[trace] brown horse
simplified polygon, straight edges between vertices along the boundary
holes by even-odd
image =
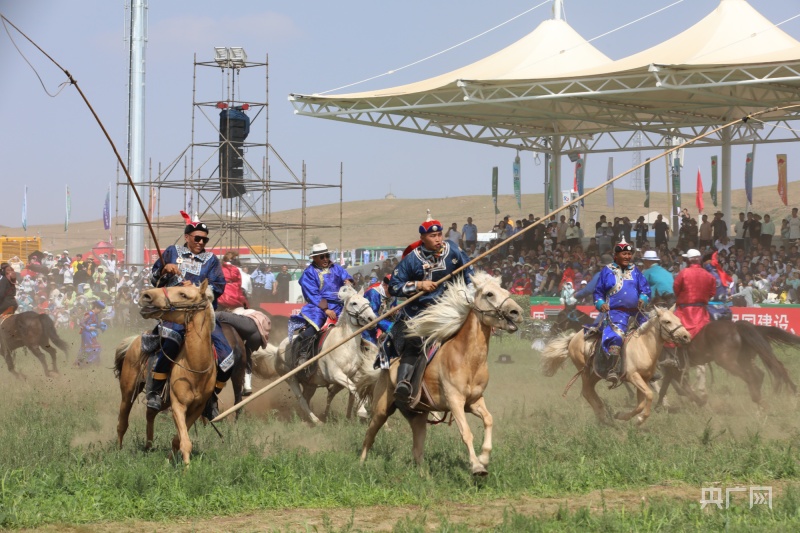
[[[499,280],[479,271],[473,277],[473,287],[468,288],[462,279],[458,278],[450,285],[437,302],[409,323],[409,332],[426,338],[428,342],[443,342],[442,346],[426,368],[423,379],[431,401],[430,405],[418,405],[418,414],[404,413],[413,431],[413,455],[418,465],[422,460],[429,412],[450,412],[458,427],[469,453],[472,475],[486,475],[492,446],[492,417],[486,407],[483,395],[489,380],[487,357],[492,327],[515,332],[523,317],[522,310],[510,297],[509,292],[501,288]],[[364,369],[364,377],[358,383],[359,395],[372,398],[373,414],[363,443],[361,462],[365,460],[379,430],[396,408],[393,397],[396,380],[398,358],[389,370],[373,371],[370,366]],[[480,456],[476,456],[473,446],[473,437],[464,412],[474,413],[483,420],[485,434]]]
[[[52,376],[41,348],[51,355],[53,369],[52,373],[58,374],[56,357],[57,353],[51,344],[52,343],[68,355],[68,345],[58,335],[54,324],[50,316],[30,311],[9,316],[0,323],[0,348],[5,359],[9,372],[16,377],[24,378],[23,374],[15,370],[13,353],[16,349],[24,347],[31,351],[40,361],[47,377]]]
[[[188,430],[200,416],[215,386],[216,372],[211,334],[215,326],[212,291],[205,280],[200,287],[191,285],[146,290],[139,298],[140,314],[145,318],[155,318],[185,325],[186,329],[184,344],[170,373],[169,382],[169,402],[163,409],[171,407],[174,421],[178,432],[172,442],[173,455],[181,452],[184,463],[188,466],[192,447]],[[148,354],[141,354],[141,337],[131,337],[126,339],[117,347],[115,361],[115,374],[120,381],[121,399],[117,433],[120,448],[128,426],[129,416],[134,400],[144,388]],[[154,420],[159,412],[147,408],[147,431],[146,450],[152,446],[154,431]],[[231,346],[243,353],[244,349],[237,334],[233,340],[226,334]]]
[[[764,374],[754,363],[755,357],[759,357],[771,376],[775,390],[779,392],[784,385],[793,393],[797,393],[797,388],[781,361],[774,355],[771,344],[773,342],[787,346],[800,346],[800,337],[776,327],[768,326],[756,326],[746,321],[717,320],[704,326],[687,347],[687,363],[684,368],[699,366],[714,362],[727,371],[743,380],[747,384],[751,399],[761,407],[767,407],[762,404],[761,390]],[[683,369],[672,367],[664,367],[664,380],[656,406],[660,405],[668,387],[672,383],[699,405],[704,405],[706,401],[705,395],[698,395],[689,387],[682,385]]]
[[[624,345],[625,365],[624,379],[632,384],[637,390],[638,404],[634,410],[616,415],[617,419],[627,421],[635,416],[637,424],[643,424],[650,415],[653,397],[653,393],[648,384],[653,377],[665,342],[684,344],[691,340],[691,336],[671,310],[665,308],[655,307],[650,313],[650,319],[628,337]],[[582,379],[582,395],[591,406],[600,422],[606,423],[605,410],[602,401],[595,390],[596,384],[601,380],[587,364],[595,346],[595,341],[585,339],[583,329],[578,332],[565,334],[549,342],[542,354],[542,363],[543,373],[547,376],[553,376],[568,358],[571,358]]]

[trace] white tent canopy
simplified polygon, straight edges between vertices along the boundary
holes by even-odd
[[[584,40],[562,20],[550,20],[513,45],[467,67],[420,82],[384,90],[344,95],[316,96],[293,94],[289,96],[298,114],[520,149],[553,153],[557,163],[564,152],[594,153],[638,149],[664,148],[667,137],[690,138],[754,111],[800,101],[800,43],[770,22],[744,0],[722,0],[717,8],[694,26],[655,47],[613,62]],[[760,115],[765,126],[741,125],[707,137],[698,146],[722,146],[722,190],[723,210],[730,221],[730,145],[735,144],[796,141],[800,138],[789,126],[799,116],[800,108]],[[642,131],[642,142],[634,144],[636,133]]]

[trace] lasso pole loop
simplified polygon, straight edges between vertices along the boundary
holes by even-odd
[[[356,331],[333,347],[324,350],[316,356],[310,359],[261,389],[255,392],[241,402],[228,409],[215,418],[213,422],[219,421],[242,408],[249,403],[277,386],[362,333],[375,327],[382,320],[392,315],[397,311],[421,297],[424,292],[419,292],[403,302],[392,308],[366,325]],[[639,169],[648,163],[659,159],[715,133],[740,123],[745,123],[751,118],[766,113],[800,107],[800,103],[777,108],[773,107],[752,113],[740,119],[736,119],[673,147],[617,175],[548,214],[557,213],[566,209],[589,196],[599,191],[606,186]],[[530,225],[476,257],[435,283],[437,287],[482,259],[536,226],[543,223],[546,219],[542,219]]]
[[[75,87],[92,114],[112,148],[117,159],[126,176],[131,189],[136,198],[145,220],[159,256],[163,260],[163,256],[157,238],[143,202],[129,173],[128,169],[111,137],[97,114],[78,84],[70,72],[64,68],[35,42],[8,19],[4,15],[0,14],[0,18],[11,26],[55,65],[60,70],[67,76],[69,83]]]

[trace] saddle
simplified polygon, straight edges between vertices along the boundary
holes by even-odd
[[[289,350],[287,363],[293,368],[298,367],[300,357],[305,355],[307,360],[312,358],[319,354],[326,339],[332,328],[335,323],[326,323],[315,335],[305,338],[299,335],[295,335],[293,339]],[[316,372],[318,366],[316,362],[306,367],[299,377],[304,381],[310,380]]]

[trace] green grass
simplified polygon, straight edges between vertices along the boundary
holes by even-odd
[[[709,408],[700,410],[673,398],[683,408],[679,414],[655,413],[641,431],[623,423],[614,428],[598,426],[576,386],[564,400],[560,395],[573,370],[562,371],[554,378],[540,377],[537,354],[511,336],[493,340],[488,405],[495,418],[494,450],[488,478],[476,480],[469,475],[466,452],[455,426],[440,425],[429,429],[424,467],[412,467],[410,430],[400,416],[391,418],[391,431],[381,431],[365,467],[357,462],[365,426],[338,418],[323,427],[312,428],[290,413],[250,414],[220,425],[224,442],[209,428],[192,429],[193,455],[189,470],[167,459],[174,428],[170,417],[160,415],[156,425],[156,450],[145,454],[143,408],[136,405],[123,450],[116,448],[116,419],[120,392],[109,368],[117,338],[111,332],[103,338],[105,366],[91,370],[66,369],[60,378],[45,380],[36,361],[19,351],[16,363],[29,377],[28,382],[6,381],[6,400],[0,414],[0,527],[14,528],[56,524],[89,524],[100,521],[161,520],[189,517],[199,518],[278,508],[350,508],[375,505],[432,505],[456,502],[479,504],[497,498],[569,498],[576,501],[592,491],[636,489],[655,485],[696,487],[696,498],[653,500],[629,509],[587,509],[573,504],[553,513],[526,514],[510,508],[496,531],[632,531],[800,529],[800,497],[793,487],[800,482],[797,447],[800,430],[795,399],[770,393],[767,379],[764,388],[771,408],[766,416],[756,415],[743,383],[716,370]],[[774,499],[774,510],[700,511],[700,489],[712,482],[724,487],[779,483],[787,489]],[[423,515],[397,522],[396,531],[429,530]],[[600,392],[614,410],[625,408],[625,391]],[[440,531],[462,531],[456,516],[436,519]],[[789,353],[780,354],[794,376],[800,375],[800,364]],[[292,406],[281,387],[271,406]],[[494,364],[499,353],[512,354],[514,365]],[[478,446],[484,434],[477,419],[471,422]],[[343,396],[335,411],[344,412]],[[315,408],[321,410],[322,393]]]

